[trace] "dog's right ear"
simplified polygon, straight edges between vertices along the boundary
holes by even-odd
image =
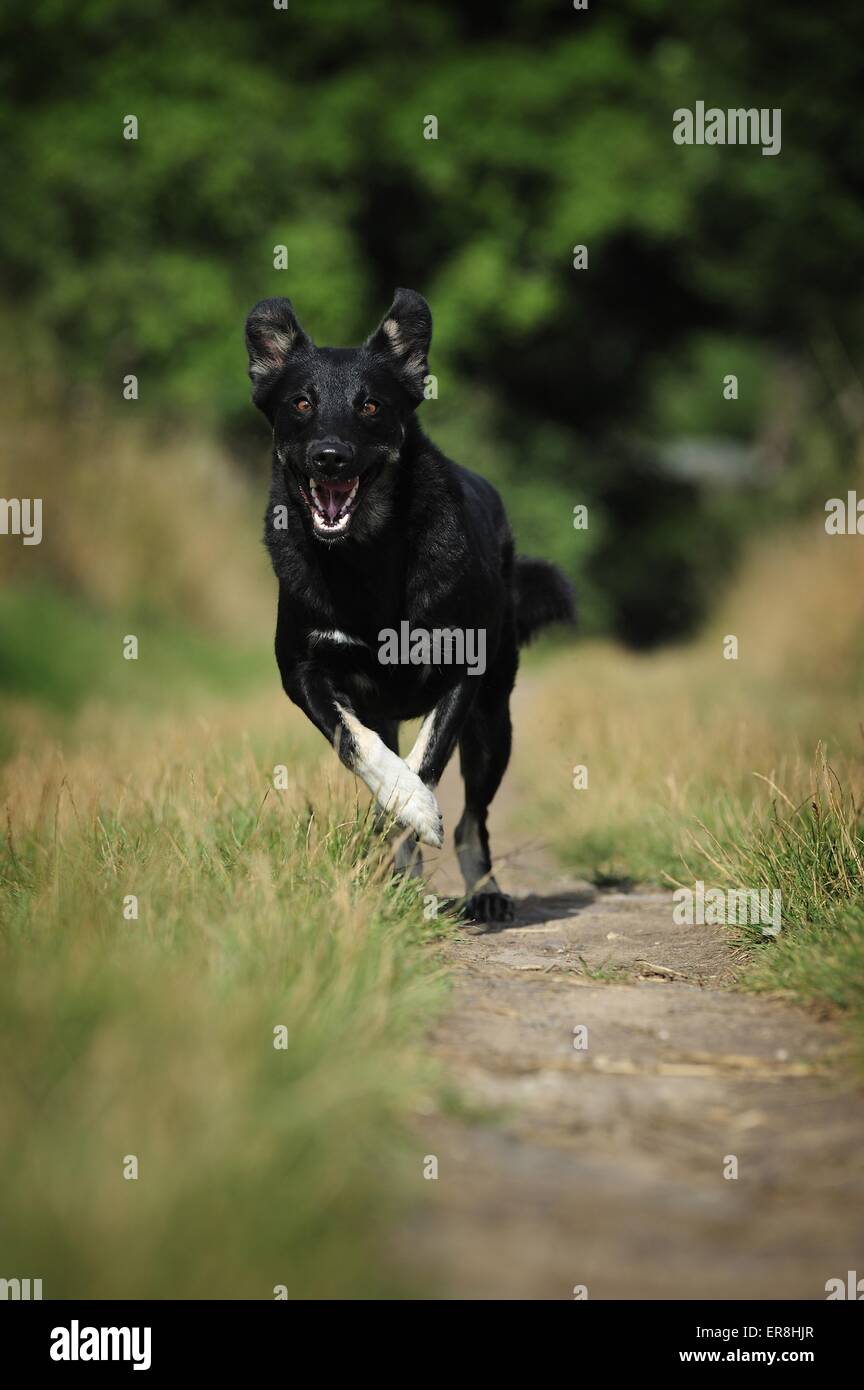
[[[399,288],[395,292],[393,303],[377,329],[366,341],[366,346],[390,366],[416,405],[423,399],[428,364],[427,360],[432,334],[432,319],[428,304],[420,294],[410,289]]]
[[[248,373],[252,382],[252,399],[255,404],[262,407],[272,386],[285,366],[289,356],[303,346],[312,346],[311,341],[300,325],[289,299],[279,297],[260,301],[251,311],[246,321],[245,338],[249,356]]]

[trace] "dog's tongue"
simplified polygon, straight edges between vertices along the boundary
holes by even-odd
[[[323,482],[317,485],[318,499],[329,522],[333,522],[337,519],[353,487],[355,479],[344,481]]]

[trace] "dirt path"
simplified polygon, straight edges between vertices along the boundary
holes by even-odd
[[[498,879],[519,897],[516,925],[496,934],[468,928],[446,951],[455,981],[451,1010],[434,1033],[431,1044],[463,1102],[466,1118],[432,1116],[420,1126],[424,1153],[438,1157],[438,1181],[423,1181],[418,1213],[399,1241],[404,1256],[436,1276],[445,1295],[458,1298],[571,1299],[575,1285],[586,1285],[590,1298],[825,1298],[825,1280],[864,1268],[864,1095],[836,1059],[843,1045],[838,1031],[785,1003],[731,990],[736,961],[725,928],[674,926],[669,894],[656,891],[602,892],[559,875],[541,848],[521,845],[504,795],[493,818],[493,847],[506,861]],[[432,886],[445,893],[459,887],[454,860],[444,852],[430,868]],[[459,807],[459,776],[451,767],[440,792],[446,823],[451,830]],[[574,1048],[574,1028],[587,1027],[587,1049]],[[738,1178],[725,1178],[730,1156],[737,1159]]]

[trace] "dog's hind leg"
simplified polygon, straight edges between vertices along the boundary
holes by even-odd
[[[509,760],[511,745],[511,726],[507,690],[492,700],[478,699],[469,716],[459,740],[461,770],[465,786],[465,809],[455,831],[455,846],[466,890],[465,912],[475,920],[494,923],[512,922],[514,914],[512,898],[501,892],[493,874],[487,825],[488,808],[499,786]]]
[[[407,836],[398,844],[394,853],[394,867],[397,873],[414,878],[422,877],[423,870],[423,859],[419,840],[413,832],[409,832]]]

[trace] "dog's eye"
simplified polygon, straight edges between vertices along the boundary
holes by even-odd
[[[370,398],[362,402],[360,408],[360,413],[365,416],[370,417],[377,415],[380,410],[380,403]]]
[[[302,396],[294,399],[293,406],[296,411],[301,414],[307,414],[313,410],[312,402],[306,397]]]

